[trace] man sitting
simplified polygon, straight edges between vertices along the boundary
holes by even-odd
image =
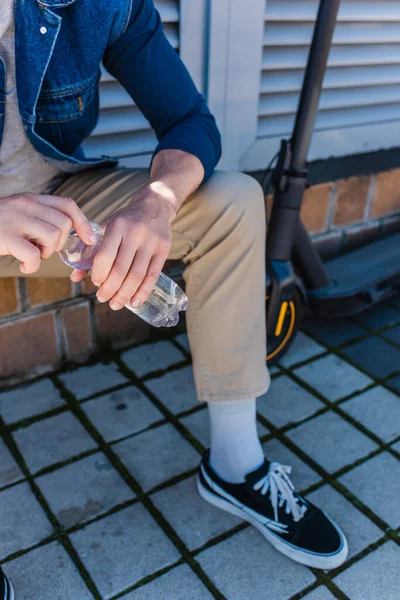
[[[325,514],[295,492],[289,478],[290,469],[265,458],[256,430],[256,397],[268,391],[269,377],[265,362],[266,350],[264,293],[265,281],[265,221],[263,192],[254,179],[242,174],[213,172],[220,157],[220,137],[214,119],[180,59],[167,40],[152,0],[14,0],[2,0],[0,8],[0,89],[5,89],[5,108],[0,117],[0,277],[19,276],[60,277],[71,274],[57,256],[73,226],[86,243],[91,244],[90,219],[106,224],[105,237],[90,273],[100,302],[108,302],[112,310],[120,310],[128,301],[138,308],[147,298],[167,258],[183,260],[189,305],[187,320],[198,399],[209,404],[212,442],[200,465],[198,489],[205,500],[252,523],[276,549],[296,561],[316,568],[329,569],[339,566],[347,557],[347,544],[342,532]],[[155,130],[158,140],[150,171],[117,168],[114,158],[86,158],[81,145],[97,124],[99,67],[100,62],[126,89]],[[10,585],[0,571],[0,600],[14,598]],[[71,279],[79,283],[88,273],[75,270]]]

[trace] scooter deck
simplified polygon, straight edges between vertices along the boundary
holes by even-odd
[[[327,262],[325,266],[328,275],[333,284],[327,288],[312,291],[313,297],[323,299],[346,298],[364,292],[372,292],[384,282],[391,280],[398,275],[400,280],[400,233],[398,233],[377,241]]]

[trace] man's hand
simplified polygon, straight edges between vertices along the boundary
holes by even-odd
[[[55,252],[61,250],[65,244],[70,230],[74,227],[79,235],[89,246],[95,242],[91,225],[83,213],[71,198],[35,194],[29,192],[0,199],[0,256],[11,255],[20,261],[20,269],[23,274],[30,274],[38,271],[42,259],[47,259]]]
[[[130,301],[135,309],[144,302],[151,292],[158,278],[169,253],[171,245],[171,224],[175,214],[174,207],[148,185],[139,191],[133,198],[129,205],[114,213],[105,225],[105,237],[95,258],[92,270],[92,282],[99,287],[97,298],[101,303],[111,300],[110,307],[117,311]],[[76,271],[73,281],[81,280],[86,273],[81,271]]]
[[[203,166],[197,157],[179,150],[164,150],[157,154],[153,160],[149,184],[135,193],[129,205],[114,213],[105,224],[105,236],[94,261],[91,279],[98,288],[97,297],[100,302],[110,301],[110,307],[114,310],[119,310],[129,302],[137,309],[149,296],[160,274],[171,248],[171,224],[184,200],[198,188],[204,176]],[[86,276],[87,271],[75,270],[70,278],[75,282],[79,282]]]

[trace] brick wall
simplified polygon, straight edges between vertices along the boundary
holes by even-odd
[[[395,231],[400,231],[400,168],[371,175],[366,175],[344,179],[312,186],[307,189],[302,206],[301,215],[304,224],[313,237],[315,244],[325,249],[323,253],[326,257],[349,251],[382,235]],[[272,195],[266,198],[267,217],[269,217],[272,206]]]
[[[108,306],[95,301],[95,288],[88,279],[80,284],[72,284],[68,278],[58,279],[43,279],[5,278],[0,280],[0,386],[14,377],[21,378],[34,376],[52,368],[56,368],[67,361],[80,362],[84,361],[93,353],[105,346],[121,346],[140,341],[149,336],[150,330],[149,326],[125,309],[115,314]]]
[[[95,299],[95,289],[88,279],[80,285],[72,284],[69,279],[6,279],[0,279],[0,384],[11,377],[29,377],[60,365],[67,361],[84,361],[91,354],[106,346],[123,346],[139,341],[149,336],[152,329],[131,313],[124,309],[116,313],[110,310],[107,305],[97,303]],[[354,177],[313,186],[307,190],[301,214],[306,227],[313,235],[316,244],[325,247],[325,254],[333,255],[350,249],[385,232],[400,228],[400,168],[370,176]],[[272,197],[267,197],[267,212],[270,213]]]

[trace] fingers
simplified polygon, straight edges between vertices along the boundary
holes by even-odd
[[[136,252],[134,260],[124,281],[115,294],[110,303],[110,307],[114,310],[118,310],[127,304],[131,299],[144,280],[152,257],[152,252],[147,249],[142,248]]]
[[[56,250],[60,242],[61,231],[53,225],[37,218],[32,218],[22,231],[25,237],[29,240],[34,241],[36,245],[40,247],[41,258],[46,259],[50,257]]]
[[[73,227],[71,218],[66,215],[58,210],[54,209],[50,207],[46,207],[45,221],[53,225],[59,229],[60,233],[58,246],[55,250],[58,252],[64,247],[67,241],[70,232]],[[43,220],[40,215],[36,216],[41,220]]]
[[[138,289],[134,295],[131,299],[131,303],[134,308],[141,306],[148,298],[152,291],[159,277],[167,257],[156,255],[151,260],[148,267],[146,275]]]
[[[88,272],[88,271],[76,269],[74,269],[70,277],[70,278],[73,282],[78,283],[80,282],[87,276]]]
[[[23,274],[31,274],[39,270],[41,262],[41,255],[40,250],[31,243],[25,239],[20,237],[15,237],[10,241],[9,250],[10,254],[20,261],[20,269]]]
[[[127,276],[132,264],[132,259],[135,255],[136,248],[127,243],[123,243],[120,247],[116,258],[112,266],[108,276],[97,292],[97,298],[103,302],[110,300],[123,284],[125,279]],[[115,308],[120,308],[122,305]],[[128,296],[127,301],[130,300]]]
[[[64,214],[71,220],[73,228],[76,229],[79,236],[87,245],[91,245],[96,241],[96,237],[94,236],[92,228],[87,218],[73,199],[64,197],[40,195],[36,197],[36,201],[41,205],[55,209]]]
[[[95,257],[92,269],[92,281],[98,288],[107,280],[116,258],[122,241],[122,235],[116,230],[111,229],[107,229],[106,235]],[[100,289],[97,296],[101,296]]]

